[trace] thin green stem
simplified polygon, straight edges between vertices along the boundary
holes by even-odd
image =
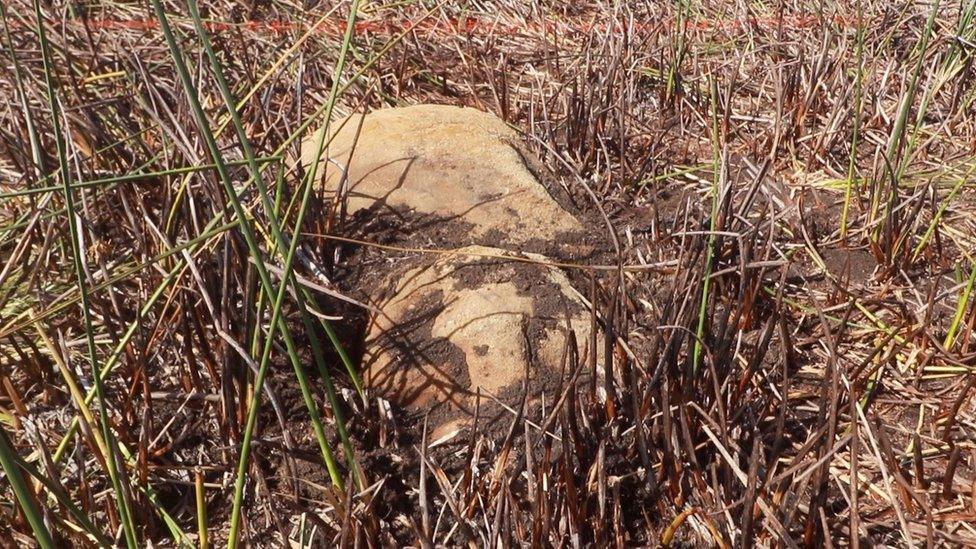
[[[242,441],[231,520],[229,539],[229,547],[236,547],[239,537],[239,529],[243,496],[243,488],[253,433],[257,418],[257,402],[266,376],[276,325],[281,332],[289,357],[296,368],[300,368],[301,364],[294,341],[282,312],[282,307],[287,290],[288,280],[294,259],[295,240],[286,259],[281,284],[277,288],[272,284],[251,224],[234,188],[228,171],[222,160],[220,150],[198,98],[197,89],[192,80],[165,13],[159,0],[152,0],[153,9],[159,22],[199,130],[217,167],[218,173],[228,199],[240,224],[240,230],[253,260],[264,291],[276,296],[272,312],[271,329],[262,354],[258,373],[254,383],[254,392]],[[341,476],[336,483],[335,477],[332,481],[341,487]],[[350,14],[351,19],[355,17],[355,9]]]
[[[710,227],[705,260],[703,285],[694,345],[692,366],[694,374],[697,374],[700,364],[710,293],[712,265],[715,253],[717,220],[720,200],[720,186],[722,166],[718,116],[718,93],[717,84],[714,77],[710,76],[709,81],[711,93],[713,159],[712,204],[710,218]]]
[[[121,473],[118,469],[117,447],[114,435],[111,429],[105,387],[98,374],[98,359],[83,260],[79,230],[80,220],[75,211],[71,182],[71,175],[68,165],[65,140],[61,130],[59,102],[54,81],[54,69],[39,0],[34,0],[35,13],[40,43],[52,125],[60,167],[60,176],[63,187],[66,214],[75,273],[78,285],[90,363],[93,374],[95,392],[98,403],[99,419],[108,454],[103,458],[111,481],[127,545],[131,548],[137,547],[138,543],[128,499],[122,483]]]
[[[899,180],[902,174],[902,162],[898,158],[905,158],[909,155],[902,146],[906,132],[908,119],[916,93],[918,84],[922,70],[925,64],[925,54],[941,0],[936,0],[933,4],[924,30],[917,46],[918,58],[910,79],[908,87],[901,101],[898,115],[891,135],[889,139],[886,154],[888,165],[891,169],[890,178],[891,183],[884,211],[881,215],[886,219],[886,223],[879,224],[874,235],[876,240],[887,224],[887,217],[891,214],[897,199]],[[871,213],[876,213],[876,207]]]
[[[971,270],[967,283],[962,293],[959,298],[954,316],[943,344],[946,350],[951,350],[966,312],[976,279],[976,265],[974,265]]]
[[[24,514],[33,531],[39,546],[44,549],[53,549],[55,545],[51,534],[44,523],[43,517],[31,492],[17,464],[17,454],[10,443],[1,425],[0,428],[0,465],[3,469]]]
[[[197,166],[189,166],[164,170],[156,172],[133,173],[73,183],[71,187],[72,190],[104,186],[128,182],[145,180],[151,178],[156,178],[195,173],[216,168],[216,164],[205,164]],[[0,193],[0,200],[17,197],[34,195],[63,190],[63,185],[50,185],[52,186],[36,187],[22,190]],[[281,160],[281,157],[270,156],[252,159],[259,163],[267,163]],[[252,160],[246,160],[230,161],[225,164],[236,167]]]
[[[259,167],[254,160],[255,156],[235,106],[236,102],[224,77],[221,65],[216,55],[202,22],[196,0],[189,0],[188,5],[198,36],[211,64],[211,68],[229,113],[245,156],[249,160],[248,168],[256,186],[267,216],[274,241],[272,247],[285,255],[285,268],[272,311],[272,319],[280,313],[289,283],[294,281],[292,275],[293,263],[297,250],[298,239],[289,239],[283,235]],[[342,487],[342,477],[326,438],[317,406],[312,395],[310,385],[302,365],[296,362],[293,365],[303,398],[310,415],[313,428],[326,466],[335,485]],[[258,377],[263,380],[273,344],[273,331],[265,341]],[[256,383],[253,401],[249,412],[248,421],[257,412],[260,392],[263,387]],[[307,196],[303,207],[299,214],[299,226],[307,210]],[[308,314],[304,307],[299,307],[303,317]],[[245,440],[250,438],[251,434],[246,430],[244,436]]]
[[[290,239],[282,232],[277,216],[258,164],[253,160],[255,156],[235,105],[236,101],[223,75],[221,64],[214,51],[208,35],[203,25],[196,0],[189,0],[188,4],[197,33],[211,63],[211,67],[245,156],[249,160],[248,169],[257,187],[259,196],[267,216],[273,240],[272,247],[285,255],[286,263],[280,286],[278,300],[283,299],[289,280],[297,294],[301,290],[292,275],[292,261],[297,252],[298,238]],[[342,486],[342,478],[330,447],[327,441],[318,409],[313,397],[310,384],[303,367],[296,363],[294,369],[304,401],[309,412],[314,432],[325,464],[335,485]],[[299,302],[299,309],[306,332],[310,334],[310,339],[315,341],[308,313],[303,303]],[[307,211],[311,185],[306,185],[308,190],[296,224],[300,227]],[[265,343],[266,353],[272,341],[270,337]],[[341,55],[339,67],[335,74],[341,74]],[[347,455],[347,459],[352,463],[353,455]],[[323,379],[328,380],[329,376],[326,370]],[[345,436],[345,430],[341,429],[341,433]],[[257,386],[255,395],[259,395]],[[280,307],[277,300],[275,305]]]
[[[848,220],[856,173],[857,161],[857,151],[859,144],[863,103],[864,55],[864,49],[866,30],[863,19],[863,2],[859,0],[858,4],[857,19],[858,23],[856,55],[857,63],[857,72],[855,80],[855,113],[854,117],[845,191],[845,195],[840,224],[840,239],[845,240],[847,236]]]

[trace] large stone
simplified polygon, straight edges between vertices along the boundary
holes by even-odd
[[[431,230],[429,220],[459,221],[464,230],[451,229],[459,239],[456,245],[479,244],[521,249],[529,242],[573,242],[573,235],[582,234],[582,224],[552,197],[563,195],[562,190],[543,183],[533,173],[541,173],[531,155],[526,155],[516,133],[497,117],[474,109],[442,105],[419,105],[409,107],[378,110],[365,115],[353,115],[333,125],[334,136],[327,150],[328,161],[319,161],[317,173],[328,198],[334,198],[341,188],[346,201],[346,211],[351,214],[370,208],[377,215],[391,214],[398,219],[413,215],[425,220],[424,229]],[[307,169],[315,161],[322,129],[302,142],[302,162]],[[533,251],[545,250],[537,245]]]
[[[486,247],[472,246],[417,267],[394,279],[389,298],[379,304],[381,312],[372,323],[367,335],[364,380],[373,391],[404,407],[417,411],[437,411],[472,412],[475,392],[480,389],[486,403],[492,394],[513,404],[527,373],[535,390],[554,387],[559,378],[569,325],[585,354],[591,328],[589,314],[562,271],[548,265],[542,256],[511,252]],[[439,421],[447,421],[458,416],[441,415]]]

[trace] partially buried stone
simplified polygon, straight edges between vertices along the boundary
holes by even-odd
[[[516,406],[525,380],[528,398],[552,403],[562,375],[582,362],[563,364],[569,333],[574,334],[582,354],[594,351],[590,347],[590,316],[565,274],[544,256],[579,259],[592,251],[583,223],[575,216],[565,191],[544,177],[546,171],[526,151],[516,132],[495,116],[472,109],[438,105],[422,105],[354,115],[333,124],[324,157],[318,154],[323,130],[303,141],[301,160],[307,169],[315,164],[324,196],[349,214],[345,230],[389,244],[440,249],[459,248],[454,255],[423,255],[403,263],[387,262],[386,292],[374,285],[356,287],[367,292],[381,313],[372,318],[366,334],[363,378],[369,389],[410,411],[429,415],[432,436],[469,423],[479,391],[483,412],[496,418]]]

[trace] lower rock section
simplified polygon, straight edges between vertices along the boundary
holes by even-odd
[[[374,392],[413,411],[430,412],[433,426],[473,414],[476,392],[480,390],[483,402],[491,402],[491,395],[513,404],[527,375],[531,394],[557,387],[569,330],[573,331],[582,353],[586,353],[591,329],[590,316],[563,271],[546,264],[545,257],[471,245],[410,270],[391,281],[392,297],[379,304],[381,312],[371,324],[367,338],[364,380]]]

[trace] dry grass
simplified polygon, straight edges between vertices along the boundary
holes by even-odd
[[[313,341],[328,367],[308,382],[322,421],[310,419],[281,337],[272,337],[270,368],[244,490],[243,538],[257,545],[587,545],[688,544],[701,545],[976,545],[973,342],[976,221],[971,214],[976,156],[975,2],[865,2],[488,3],[363,3],[344,72],[334,73],[350,4],[216,3],[201,6],[225,77],[240,104],[242,126],[278,208],[293,199],[301,177],[286,159],[336,87],[342,90],[332,119],[353,111],[429,101],[466,105],[493,112],[515,125],[585,208],[604,213],[619,265],[673,265],[671,269],[595,271],[588,297],[607,332],[608,363],[569,362],[564,392],[540,417],[517,416],[501,441],[477,431],[431,449],[419,423],[358,392],[323,327],[302,330],[300,298],[284,303],[302,363],[310,366]],[[128,510],[138,543],[225,543],[229,534],[235,478],[254,376],[274,313],[243,234],[253,226],[265,262],[282,267],[287,257],[271,226],[293,227],[301,208],[270,210],[263,202],[185,3],[163,3],[220,152],[215,163],[152,9],[141,4],[56,2],[42,6],[47,42],[40,40],[32,1],[12,0],[3,4],[0,139],[0,455],[0,545],[32,544],[46,530],[57,544],[132,544],[122,512]],[[299,249],[296,273],[328,285],[306,259],[330,253],[331,240],[306,238]],[[341,450],[336,415],[344,412],[361,479]],[[216,169],[223,162],[249,217],[242,223]],[[84,399],[94,386],[93,368],[107,370],[102,398]],[[310,215],[303,232],[325,233],[323,217]],[[338,465],[331,480],[324,462],[333,447]],[[329,400],[328,379],[338,384],[338,399]],[[321,32],[304,32],[323,18]]]

